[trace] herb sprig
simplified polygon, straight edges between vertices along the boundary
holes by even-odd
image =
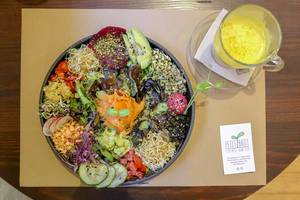
[[[200,92],[205,94],[208,91],[212,88],[219,89],[223,88],[225,84],[223,81],[218,81],[214,83],[210,82],[210,78],[211,70],[208,75],[208,76],[207,80],[201,82],[196,85],[196,90],[190,100],[188,104],[184,113],[186,114],[188,110],[191,106],[194,103],[195,99]]]

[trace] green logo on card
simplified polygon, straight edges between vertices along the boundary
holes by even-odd
[[[236,135],[237,136],[233,135],[231,137],[231,139],[236,139],[237,140],[241,137],[245,135],[245,133],[243,132],[241,132]]]

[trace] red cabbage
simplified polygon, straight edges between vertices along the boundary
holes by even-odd
[[[95,163],[98,156],[99,155],[92,151],[92,145],[94,142],[90,134],[86,131],[82,134],[82,140],[77,146],[77,151],[73,154],[70,156],[70,160],[74,163],[75,167],[75,169],[82,163]]]
[[[77,146],[77,149],[75,153],[71,155],[70,154],[70,159],[74,165],[75,166],[74,170],[76,170],[78,166],[82,163],[95,163],[98,156],[98,154],[93,151],[92,148],[93,143],[95,142],[93,137],[92,136],[89,132],[90,128],[91,130],[91,125],[95,118],[95,112],[92,112],[89,117],[89,122],[85,128],[85,130],[82,134],[81,136],[82,140]]]

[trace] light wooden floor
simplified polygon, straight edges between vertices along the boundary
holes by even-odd
[[[269,183],[258,191],[247,198],[246,200],[296,200],[300,200],[300,154],[286,169]]]

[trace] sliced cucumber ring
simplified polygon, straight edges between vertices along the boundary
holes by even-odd
[[[127,169],[122,165],[118,163],[117,163],[112,166],[115,168],[116,174],[113,180],[108,187],[111,188],[116,187],[120,185],[125,182],[127,175]]]
[[[84,182],[89,185],[96,185],[100,183],[104,180],[105,180],[108,174],[108,168],[106,165],[102,164],[89,164],[83,163],[85,164],[81,164],[79,168],[79,175],[83,182]]]
[[[116,173],[116,171],[114,167],[110,166],[107,168],[109,169],[108,176],[107,175],[106,179],[96,186],[96,188],[102,188],[106,187],[111,184],[115,177]]]

